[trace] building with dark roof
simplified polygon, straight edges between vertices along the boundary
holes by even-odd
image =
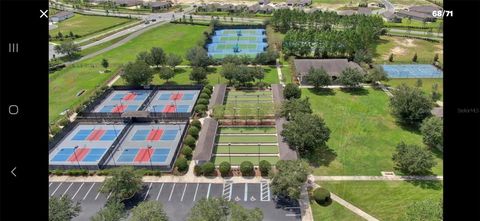
[[[357,11],[357,14],[366,15],[371,15],[372,13],[371,9],[366,7],[359,7]]]
[[[143,2],[139,0],[115,0],[115,3],[120,6],[127,7],[135,6],[140,4]]]
[[[410,7],[408,11],[417,12],[432,15],[432,12],[435,11],[442,10],[442,8],[438,6],[434,5],[430,5],[432,6],[414,6]]]
[[[270,0],[259,0],[258,3],[260,5],[265,5],[270,3]]]
[[[58,13],[52,16],[51,15],[50,21],[53,22],[59,22],[67,19],[74,16],[74,13],[70,11],[62,11]]]
[[[339,15],[348,16],[353,15],[357,12],[353,10],[341,10],[343,11],[338,11],[337,14]]]
[[[290,6],[294,6],[303,7],[308,6],[312,4],[312,1],[310,0],[287,0],[287,5]]]
[[[436,18],[431,14],[427,14],[413,11],[401,10],[395,13],[398,17],[403,18],[408,18],[424,22],[435,22],[436,20]]]
[[[358,69],[361,73],[365,73],[361,67],[357,63],[349,61],[346,59],[294,59],[295,72],[297,77],[299,81],[302,85],[308,85],[307,80],[306,82],[306,77],[309,73],[310,69],[320,69],[320,68],[324,69],[327,73],[333,80],[337,79],[344,70],[348,68]]]
[[[172,3],[169,1],[163,1],[161,2],[152,2],[146,3],[150,8],[151,6],[152,12],[153,12],[167,9],[172,7]]]

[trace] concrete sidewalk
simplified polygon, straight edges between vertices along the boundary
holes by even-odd
[[[314,176],[315,181],[397,181],[416,180],[443,180],[443,176],[398,176],[394,175],[396,176]]]
[[[162,183],[223,183],[227,181],[231,181],[235,183],[258,183],[262,181],[270,182],[271,181],[262,177],[231,177],[227,178],[219,177],[190,176],[181,176],[165,175],[160,177],[154,176],[143,176],[143,182]],[[107,176],[81,176],[77,177],[67,176],[55,176],[53,175],[49,177],[49,182],[103,182]]]

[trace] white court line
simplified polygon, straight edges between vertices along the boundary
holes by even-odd
[[[83,186],[84,185],[83,181],[79,188],[75,193],[72,198],[72,200],[73,200]]]
[[[63,182],[58,185],[60,186],[56,186],[58,187],[52,192],[51,196],[53,196],[59,188],[63,183]]]
[[[175,187],[175,183],[174,183],[169,197],[168,201],[170,201],[173,194],[174,189]]]
[[[157,202],[162,191],[164,184],[163,182],[156,198],[156,200]]]
[[[194,198],[193,196],[193,201],[195,201],[198,189],[199,185],[199,184],[198,182],[195,190]]]
[[[65,191],[62,195],[63,198],[65,195],[73,184],[73,181],[67,188]]]
[[[185,183],[185,186],[181,197],[181,201],[183,201],[183,200],[187,186],[187,183]]]
[[[244,201],[248,201],[248,185],[249,184],[245,183],[245,188],[244,197]]]
[[[83,198],[82,200],[85,200],[88,195],[95,184],[94,182],[91,187],[89,189],[86,194]]]
[[[144,198],[144,202],[145,201],[147,197],[152,186],[152,183],[150,183],[150,184]]]
[[[209,199],[209,195],[211,186],[211,183],[209,183],[208,189],[207,193],[206,198]]]

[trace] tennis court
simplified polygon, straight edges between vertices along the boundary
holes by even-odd
[[[158,90],[146,109],[151,112],[157,112],[170,113],[174,112],[185,113],[190,113],[193,109],[199,94],[199,90]]]
[[[121,113],[126,112],[137,111],[145,101],[152,91],[148,90],[118,90],[112,92],[101,104],[94,108],[93,112],[108,113]]]
[[[165,166],[169,167],[174,159],[178,145],[181,139],[185,125],[184,121],[177,124],[146,124],[137,123],[133,125],[120,143],[113,156],[109,160],[108,165],[123,165],[146,166]]]
[[[98,166],[99,161],[104,158],[107,151],[111,146],[125,127],[125,125],[121,124],[79,124],[71,132],[64,137],[50,153],[49,160],[51,165],[82,166],[93,165]]]
[[[265,51],[268,45],[267,43],[265,29],[221,29],[215,31],[212,38],[212,42],[207,45],[208,51],[209,56],[216,58],[222,58],[228,55],[245,55],[250,57],[254,57],[258,54]]]
[[[429,64],[405,64],[403,65],[382,65],[383,69],[387,72],[389,78],[443,78],[443,72],[434,66]]]

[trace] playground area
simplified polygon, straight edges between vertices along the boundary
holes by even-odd
[[[387,72],[389,78],[443,78],[443,72],[434,66],[433,65],[425,64],[402,64],[398,65],[382,65],[383,69]]]
[[[207,45],[208,51],[209,56],[216,58],[222,58],[228,55],[245,55],[250,57],[254,57],[258,54],[265,51],[268,45],[267,42],[265,29],[218,29],[220,30],[215,30],[212,38],[212,42]]]
[[[198,96],[199,92],[198,90],[176,90],[172,91],[168,90],[159,90],[149,104],[147,108],[148,111],[153,112],[171,113],[176,112],[188,113],[192,111]]]
[[[71,132],[66,135],[50,153],[49,159],[50,165],[55,165],[59,166],[61,165],[78,167],[79,169],[83,166],[94,166],[98,167],[100,162],[105,156],[107,151],[111,146],[125,127],[125,124],[79,124]]]
[[[120,90],[118,91],[114,91],[95,108],[92,112],[103,113],[119,113],[135,111],[139,110],[139,109],[151,92],[150,90]]]
[[[261,160],[266,160],[273,164],[275,164],[279,159],[278,155],[279,151],[278,148],[276,131],[275,127],[219,127],[216,139],[216,145],[214,148],[214,156],[212,160],[216,166],[225,161],[228,162],[232,165],[239,165],[244,161],[249,161],[256,165],[258,165]]]

